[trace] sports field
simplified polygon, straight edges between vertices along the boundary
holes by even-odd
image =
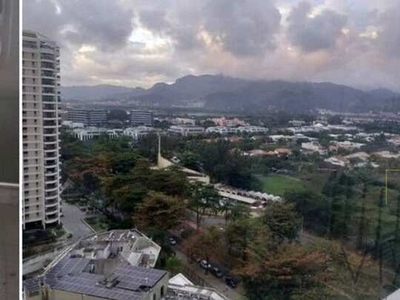
[[[304,188],[304,186],[300,179],[285,175],[274,175],[268,176],[258,178],[262,181],[262,188],[264,192],[275,195],[279,196],[283,196],[286,191],[295,190],[300,190]]]

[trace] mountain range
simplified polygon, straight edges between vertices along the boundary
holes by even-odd
[[[248,80],[218,75],[205,75],[197,76],[190,75],[177,79],[173,84],[157,83],[149,89],[123,87],[108,85],[62,87],[61,94],[63,100],[79,100],[89,104],[99,103],[107,101],[128,105],[139,105],[149,107],[171,108],[175,107],[200,108],[206,110],[214,110],[230,112],[257,113],[274,110],[284,110],[292,112],[305,112],[320,109],[330,110],[339,112],[400,111],[400,94],[386,89],[378,89],[371,91],[365,91],[347,86],[326,82],[292,82],[277,80],[272,81],[260,80]]]

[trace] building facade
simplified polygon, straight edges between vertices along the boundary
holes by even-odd
[[[153,112],[149,111],[139,110],[134,110],[130,112],[130,116],[131,124],[135,126],[139,125],[152,126],[153,124],[154,119]]]
[[[23,132],[23,200],[22,208],[23,212],[22,222],[25,229],[28,224],[35,223],[44,227],[60,223],[60,176],[59,143],[59,133],[60,121],[58,107],[60,99],[59,84],[60,79],[59,72],[59,49],[56,43],[35,32],[23,31],[23,65],[22,94],[23,116],[22,120]]]
[[[197,126],[188,126],[180,125],[182,126],[173,125],[168,129],[168,133],[177,135],[186,136],[203,134],[205,131],[203,127]]]
[[[95,109],[91,110],[81,109],[72,109],[67,111],[67,120],[76,123],[83,123],[85,126],[90,127],[102,126],[106,124],[107,122],[107,111],[105,110]]]

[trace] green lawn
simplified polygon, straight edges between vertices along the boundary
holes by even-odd
[[[279,196],[283,196],[286,191],[295,190],[300,190],[304,188],[302,181],[296,178],[290,176],[284,175],[273,175],[271,176],[267,176],[258,178],[262,181],[262,188],[264,192],[275,195]]]

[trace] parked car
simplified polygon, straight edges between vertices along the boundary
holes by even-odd
[[[231,276],[227,276],[225,279],[227,285],[231,287],[232,288],[236,288],[238,283],[238,282],[235,278]]]
[[[204,269],[206,270],[211,268],[211,266],[207,260],[203,260],[200,262],[200,266]]]
[[[177,245],[177,240],[175,238],[171,237],[169,239],[170,244],[173,245]]]
[[[210,271],[211,271],[212,274],[218,278],[219,278],[223,277],[223,273],[222,272],[219,268],[215,267],[212,267]]]

